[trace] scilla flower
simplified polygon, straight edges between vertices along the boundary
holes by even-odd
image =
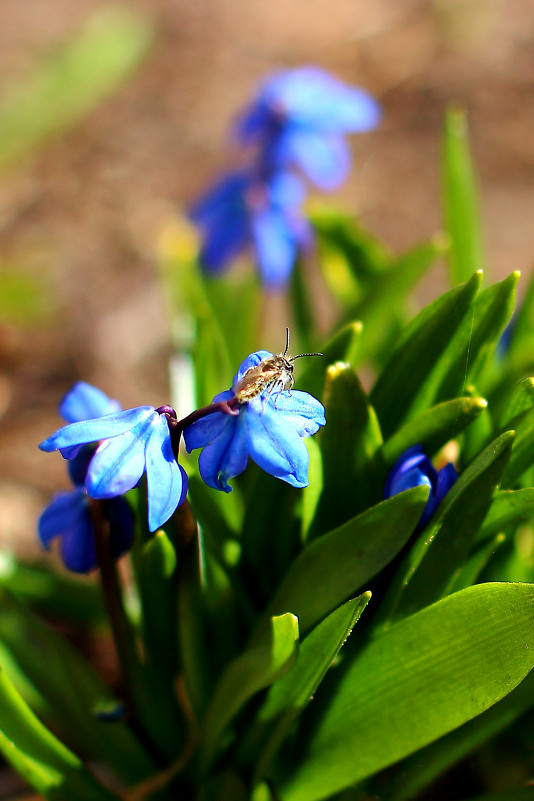
[[[422,528],[430,518],[457,479],[458,475],[452,463],[448,463],[437,472],[419,444],[415,445],[405,451],[394,465],[387,478],[384,493],[384,498],[388,498],[406,490],[417,486],[426,485],[430,487],[430,494],[418,526],[418,530]]]
[[[263,284],[271,288],[283,286],[287,281],[299,252],[307,248],[311,240],[310,226],[299,210],[304,196],[304,190],[300,182],[293,176],[284,172],[277,173],[269,180],[260,180],[247,170],[230,174],[213,187],[208,193],[195,204],[190,213],[191,217],[202,229],[203,241],[200,254],[200,262],[206,271],[212,273],[221,272],[238,254],[247,249],[251,249],[257,261]]]
[[[85,483],[88,467],[95,450],[93,446],[84,446],[69,463],[69,473],[74,486],[73,490],[57,493],[40,517],[38,527],[41,542],[47,550],[54,539],[60,539],[60,553],[65,566],[74,572],[83,573],[89,572],[97,566],[97,560],[89,500],[85,488]],[[119,402],[112,400],[99,389],[84,382],[78,382],[62,400],[59,407],[60,413],[68,423],[98,417],[121,409]],[[111,555],[117,558],[129,550],[133,541],[134,531],[134,515],[127,501],[121,497],[110,499],[105,511],[109,524]]]
[[[233,404],[233,414],[217,411],[185,428],[184,437],[188,452],[197,448],[204,448],[199,458],[199,467],[202,478],[211,487],[228,492],[232,491],[227,481],[244,471],[250,458],[268,473],[296,487],[307,487],[309,458],[307,449],[302,439],[315,433],[325,423],[324,408],[320,402],[306,392],[274,389],[272,385],[246,402],[235,404],[236,390],[247,370],[257,366],[274,355],[266,351],[256,351],[243,361],[234,379],[232,388],[215,396],[214,402],[229,402]]]
[[[259,158],[264,170],[271,172],[296,166],[312,181],[324,189],[335,188],[345,178],[350,164],[350,151],[343,134],[370,131],[380,122],[380,107],[373,97],[361,89],[347,85],[316,66],[306,66],[276,74],[264,82],[256,98],[241,118],[237,127],[237,136],[242,144],[256,144],[260,150]]]
[[[61,428],[38,446],[46,452],[59,450],[65,458],[74,459],[86,444],[99,443],[89,463],[85,482],[88,495],[96,499],[108,499],[121,495],[134,487],[145,471],[147,476],[149,529],[153,531],[165,523],[185,497],[187,489],[187,477],[174,457],[167,417],[168,407],[157,410],[151,406],[143,406],[128,410],[113,412],[102,417],[75,422]]]

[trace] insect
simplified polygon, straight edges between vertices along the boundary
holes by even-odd
[[[249,368],[236,385],[234,392],[238,402],[243,404],[266,392],[262,412],[273,392],[278,391],[275,401],[283,390],[291,390],[294,384],[293,369],[295,359],[307,356],[322,356],[322,353],[306,353],[293,356],[288,356],[290,333],[289,328],[286,328],[286,346],[283,353],[264,358],[259,364]]]

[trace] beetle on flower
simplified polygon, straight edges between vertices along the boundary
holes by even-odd
[[[217,410],[185,427],[184,436],[187,451],[202,447],[199,459],[199,467],[202,478],[211,487],[227,492],[233,488],[227,482],[244,471],[250,458],[268,473],[285,481],[296,488],[308,486],[309,455],[303,439],[317,432],[326,423],[323,405],[308,393],[296,390],[286,390],[273,393],[271,385],[266,385],[264,390],[245,401],[240,401],[237,392],[247,371],[260,365],[264,360],[274,358],[272,353],[260,350],[248,356],[241,364],[234,378],[232,388],[217,395],[213,400],[214,404],[221,403],[231,406],[232,413]]]

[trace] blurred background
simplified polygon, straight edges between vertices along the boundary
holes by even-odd
[[[29,555],[38,554],[34,522],[51,492],[68,485],[63,463],[38,451],[37,444],[61,424],[55,408],[63,393],[79,378],[95,383],[126,406],[168,403],[167,370],[169,326],[158,280],[158,252],[177,215],[225,168],[240,159],[230,138],[231,120],[252,95],[259,80],[276,68],[313,63],[374,93],[384,106],[384,121],[378,132],[352,137],[354,167],[349,180],[331,201],[358,214],[363,224],[396,252],[432,235],[439,228],[439,153],[445,107],[455,102],[468,109],[473,156],[478,170],[489,274],[494,280],[516,269],[529,272],[534,254],[534,7],[531,0],[278,0],[251,3],[240,0],[132,0],[121,7],[97,0],[2,0],[0,16],[0,544]],[[435,270],[420,289],[421,297],[434,296],[446,286],[443,276]]]

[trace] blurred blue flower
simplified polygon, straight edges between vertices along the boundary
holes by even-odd
[[[320,402],[306,392],[292,390],[272,393],[269,397],[266,392],[237,407],[235,416],[217,411],[197,421],[184,430],[184,439],[188,452],[197,448],[204,448],[199,458],[199,469],[204,482],[214,488],[228,492],[232,491],[227,481],[245,471],[249,457],[268,473],[296,487],[307,487],[309,457],[307,449],[302,439],[315,433],[325,423],[324,408]],[[273,354],[266,351],[257,351],[243,361],[233,381],[233,389],[221,393],[214,398],[214,402],[231,400],[235,394],[234,390],[246,371]]]
[[[296,69],[279,72],[265,81],[256,98],[238,121],[236,133],[241,144],[256,144],[261,148],[260,163],[265,174],[271,174],[275,171],[298,166],[307,177],[323,189],[330,189],[339,185],[345,178],[350,164],[350,151],[343,134],[365,132],[377,127],[381,116],[380,106],[371,95],[361,89],[347,85],[316,66],[305,66]]]
[[[124,411],[119,411],[94,419],[75,422],[61,428],[38,446],[47,453],[58,449],[69,460],[75,458],[85,444],[100,442],[89,464],[86,479],[86,488],[89,496],[98,499],[114,498],[135,487],[145,470],[147,475],[149,528],[152,532],[165,523],[185,497],[187,489],[187,476],[174,457],[167,418],[151,406],[144,406]]]
[[[206,271],[212,273],[220,272],[238,255],[247,248],[253,248],[264,285],[270,288],[277,288],[286,285],[299,252],[309,247],[311,240],[311,228],[299,209],[304,196],[304,187],[294,176],[280,171],[268,181],[259,181],[248,170],[228,174],[191,208],[190,215],[192,220],[200,226],[203,232],[203,242],[200,254],[200,262]]]
[[[387,478],[384,493],[384,498],[388,498],[406,490],[417,486],[426,485],[430,487],[430,494],[418,526],[418,530],[424,526],[458,478],[458,475],[452,463],[448,463],[437,472],[420,445],[415,445],[405,451],[394,465]]]
[[[58,493],[40,516],[38,527],[39,536],[44,547],[48,549],[53,539],[60,538],[60,553],[66,567],[74,572],[86,573],[97,567],[97,557],[95,547],[94,533],[87,493],[81,486],[73,490]],[[132,544],[134,535],[134,514],[127,501],[121,496],[110,500],[106,510],[109,522],[109,542],[111,554],[114,558],[118,558],[128,551]]]

